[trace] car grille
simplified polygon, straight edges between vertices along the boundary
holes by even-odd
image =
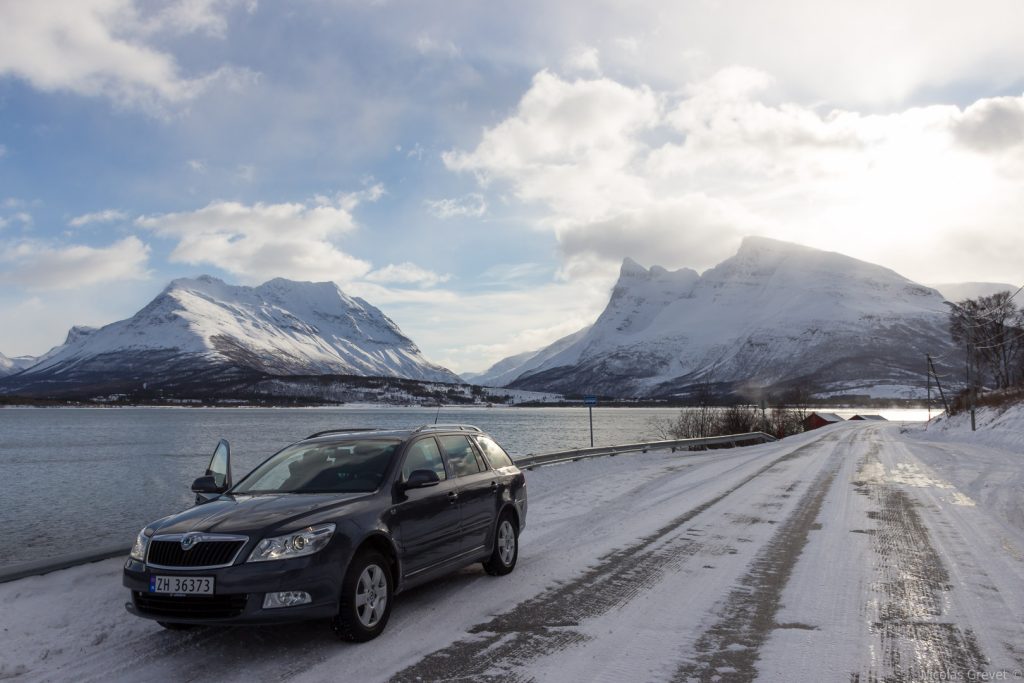
[[[214,567],[230,564],[244,543],[240,540],[220,541],[198,541],[190,550],[183,550],[179,541],[170,541],[154,540],[150,542],[147,564],[168,567],[181,567],[185,568],[208,567]]]
[[[160,617],[175,617],[193,619],[221,619],[239,616],[244,610],[248,599],[248,594],[239,594],[204,596],[178,596],[160,595],[133,591],[136,608],[147,614]]]

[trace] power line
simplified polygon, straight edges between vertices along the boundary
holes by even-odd
[[[1023,290],[1024,290],[1024,285],[1023,285],[1017,289],[1013,294],[1011,294],[1007,301],[1011,301],[1014,298]]]
[[[948,304],[961,311],[967,316],[986,319],[995,322],[1000,309],[1010,304],[1015,297],[1022,291],[1024,291],[1024,284],[994,308],[982,307],[979,303],[974,311],[970,311],[959,302],[945,301],[943,303]],[[978,299],[965,299],[964,302],[974,303],[985,297],[978,297]],[[1011,312],[1017,312],[1016,307],[1010,306]],[[969,325],[976,328],[983,326],[982,324]]]
[[[1015,337],[1011,339],[1004,340],[998,343],[989,345],[974,345],[974,350],[984,350],[996,348],[1010,344],[1020,340],[1024,339],[1024,331],[1023,331]],[[985,341],[992,341],[994,337],[987,340]],[[1010,328],[1013,329],[1021,329],[1019,328]]]

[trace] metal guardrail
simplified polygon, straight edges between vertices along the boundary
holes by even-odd
[[[775,437],[762,432],[687,439],[655,441],[604,447],[582,448],[527,456],[513,460],[518,467],[531,470],[536,467],[604,456],[615,456],[620,454],[669,449],[673,452],[680,450],[690,451],[717,448],[725,448],[776,441]]]
[[[73,553],[54,558],[50,558],[19,564],[4,568],[0,568],[0,584],[32,576],[37,576],[64,569],[117,557],[127,557],[131,547],[122,545],[117,545]]]
[[[762,432],[702,438],[645,442],[613,446],[575,449],[527,456],[514,460],[517,466],[530,470],[536,467],[597,457],[669,449],[673,452],[684,450],[690,451],[714,448],[727,448],[743,445],[776,441],[775,437]],[[85,551],[47,559],[0,568],[0,583],[3,583],[121,556],[128,556],[129,546],[109,546],[100,549]]]

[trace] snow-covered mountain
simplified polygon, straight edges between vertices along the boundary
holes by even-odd
[[[606,309],[594,324],[565,346],[557,343],[530,357],[544,360],[520,371],[508,386],[566,393],[595,393],[616,396],[663,396],[692,394],[699,385],[752,397],[797,386],[820,395],[855,394],[881,397],[918,395],[924,384],[924,353],[938,355],[950,348],[946,307],[939,292],[911,281],[886,268],[838,254],[769,239],[751,237],[744,240],[737,254],[702,274],[688,268],[672,272],[657,266],[647,269],[626,258]]]
[[[255,288],[229,285],[208,275],[192,279],[177,279],[135,316],[98,329],[73,327],[64,344],[51,350],[35,364],[5,381],[0,389],[10,393],[64,388],[78,384],[112,387],[127,383],[172,385],[177,381],[256,373],[278,376],[338,374],[342,375],[398,377],[424,381],[459,382],[457,375],[424,359],[418,348],[385,314],[362,299],[347,296],[337,285],[274,279]]]
[[[41,356],[21,356],[9,358],[0,353],[0,377],[10,376],[33,366],[57,354],[68,345],[98,329],[86,326],[74,326],[69,331],[64,343],[54,347]]]
[[[37,360],[35,357],[25,356],[10,358],[0,352],[0,377],[11,375],[17,373],[34,364]]]
[[[525,352],[504,359],[493,365],[482,373],[468,374],[464,373],[463,377],[469,381],[482,386],[497,387],[503,387],[511,383],[517,378],[527,372],[539,367],[550,358],[576,342],[591,328],[588,326],[576,332],[559,339],[542,349]]]

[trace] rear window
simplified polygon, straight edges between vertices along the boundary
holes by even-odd
[[[490,466],[494,469],[498,469],[513,465],[513,462],[506,452],[494,441],[488,437],[484,436],[475,437],[476,442]]]
[[[439,439],[451,465],[455,476],[466,476],[480,472],[482,468],[477,460],[472,446],[466,436],[441,436]]]

